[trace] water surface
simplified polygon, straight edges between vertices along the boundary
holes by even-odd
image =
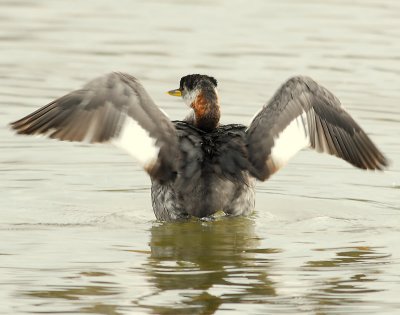
[[[397,1],[275,1],[182,1],[39,1],[1,1],[0,11],[0,313],[7,314],[56,313],[139,314],[397,314],[400,307],[399,241],[400,237],[400,108],[400,7]],[[175,120],[186,115],[185,105],[163,92],[177,87],[180,77],[189,73],[205,73],[215,76],[219,81],[224,122],[247,123],[287,77],[298,74],[308,75],[332,90],[393,163],[386,173],[365,172],[353,168],[341,160],[307,151],[302,152],[268,182],[258,184],[255,214],[248,218],[223,219],[212,222],[161,223],[155,221],[150,202],[150,179],[129,156],[109,146],[62,143],[42,138],[15,136],[5,125],[98,76],[109,71],[125,71],[139,78],[157,103]]]

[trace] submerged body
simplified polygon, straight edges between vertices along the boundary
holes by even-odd
[[[301,149],[310,148],[339,157],[356,167],[364,169],[381,170],[388,165],[388,161],[353,118],[342,108],[338,99],[329,91],[308,77],[294,77],[285,82],[255,116],[248,126],[238,125],[220,125],[220,108],[216,80],[210,76],[195,74],[182,77],[179,88],[168,92],[171,96],[181,96],[190,110],[189,115],[182,121],[172,121],[156,105],[136,78],[124,73],[111,73],[90,82],[81,89],[72,92],[54,101],[10,125],[21,134],[42,134],[59,140],[98,143],[110,142],[135,157],[151,177],[152,183],[151,195],[154,212],[158,220],[174,220],[192,217],[205,217],[222,210],[228,215],[247,215],[254,210],[255,197],[254,188],[256,180],[264,181],[284,166]]]

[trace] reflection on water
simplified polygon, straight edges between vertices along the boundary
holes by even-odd
[[[274,284],[269,278],[269,270],[275,259],[273,256],[279,254],[281,250],[274,248],[262,248],[258,245],[260,241],[255,232],[254,220],[246,218],[222,218],[212,222],[194,221],[174,223],[154,223],[150,230],[151,235],[149,246],[151,251],[132,249],[128,246],[115,246],[121,253],[137,254],[145,259],[139,268],[127,265],[127,268],[144,274],[151,289],[149,293],[143,293],[134,288],[130,290],[133,294],[130,298],[131,307],[147,310],[155,314],[212,314],[223,305],[267,302],[269,297],[276,296]],[[63,278],[70,281],[85,281],[86,285],[78,286],[49,286],[44,290],[24,290],[22,296],[36,298],[37,305],[47,305],[46,309],[51,312],[48,306],[51,300],[79,301],[82,305],[78,311],[83,313],[120,314],[121,306],[107,303],[123,293],[120,288],[127,285],[117,282],[114,270],[87,270],[75,272]],[[135,279],[135,274],[128,274]]]
[[[117,295],[121,292],[109,285],[111,284],[95,285],[91,284],[83,287],[67,287],[63,288],[57,287],[51,290],[25,292],[25,297],[31,297],[42,302],[36,304],[36,308],[39,306],[45,313],[54,313],[59,312],[51,306],[53,305],[52,300],[66,300],[79,305],[81,300],[82,301],[88,300],[83,304],[86,306],[78,307],[75,312],[84,313],[107,314],[122,314],[117,310],[121,307],[117,304],[108,304],[104,302],[97,301],[97,298],[108,300],[113,298],[113,296]],[[68,305],[65,302],[60,304]],[[87,302],[91,300],[95,300],[92,302]]]
[[[154,314],[213,314],[217,311],[256,309],[264,312],[288,312],[298,313],[312,311],[323,315],[338,308],[354,312],[368,304],[363,297],[367,295],[384,290],[375,284],[385,266],[390,263],[390,255],[385,253],[385,249],[363,246],[340,248],[313,248],[314,255],[306,259],[297,269],[296,273],[284,274],[286,259],[282,248],[261,246],[261,240],[256,234],[254,220],[245,218],[225,218],[212,222],[195,221],[175,223],[154,223],[150,230],[151,236],[148,250],[136,250],[134,245],[115,246],[120,253],[141,257],[139,265],[126,264],[126,275],[122,278],[118,278],[117,274],[122,272],[113,269],[95,270],[77,270],[72,274],[63,277],[65,282],[76,283],[80,281],[83,285],[48,285],[45,290],[24,290],[21,296],[34,298],[39,311],[55,312],[51,300],[65,300],[60,305],[68,306],[68,301],[74,301],[77,313],[116,314],[130,313],[133,309]],[[294,296],[286,294],[287,280],[298,287]],[[134,282],[139,273],[146,278],[146,285],[142,286]]]
[[[373,248],[365,246],[355,247],[331,249],[316,249],[316,251],[335,251],[337,257],[329,260],[321,261],[311,261],[307,263],[306,267],[311,268],[325,268],[347,266],[353,264],[358,263],[365,266],[372,262],[374,265],[376,260],[382,260],[391,256],[387,254],[383,254],[376,252],[380,248]]]
[[[197,314],[213,314],[223,303],[259,303],[275,293],[273,283],[268,277],[268,270],[273,260],[269,257],[269,253],[280,252],[276,249],[257,249],[259,241],[254,231],[254,224],[250,219],[236,218],[211,222],[188,222],[179,224],[169,223],[154,225],[151,230],[151,255],[148,260],[147,271],[151,282],[157,290],[149,296],[141,297],[137,302],[140,306],[145,306],[151,309],[157,314],[170,314],[177,313],[175,306],[179,304],[182,314],[187,313],[189,309]]]
[[[339,248],[316,249],[316,251],[325,252],[334,252],[336,257],[326,260],[312,260],[306,263],[303,270],[309,273],[320,273],[329,270],[331,276],[327,279],[320,279],[314,285],[318,290],[313,289],[311,293],[306,298],[316,302],[319,307],[326,307],[338,305],[342,306],[356,304],[358,305],[363,304],[363,297],[367,294],[385,290],[373,284],[378,280],[378,276],[382,271],[383,266],[390,263],[390,255],[383,252],[383,248],[374,248],[366,246],[361,247]],[[342,274],[345,269],[347,276],[334,276],[338,271]]]
[[[83,297],[88,296],[107,296],[112,295],[118,293],[113,292],[112,288],[105,286],[96,286],[90,285],[92,286],[82,287],[70,288],[50,290],[44,291],[36,291],[27,293],[27,295],[40,298],[47,299],[55,298],[60,299],[73,300],[77,300]]]

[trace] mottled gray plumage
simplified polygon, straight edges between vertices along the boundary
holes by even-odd
[[[386,159],[361,128],[341,106],[340,101],[330,92],[308,77],[293,77],[283,84],[271,99],[255,117],[247,131],[248,141],[249,157],[257,172],[253,174],[260,180],[265,180],[280,168],[267,162],[274,146],[274,138],[284,130],[295,117],[299,117],[303,112],[307,118],[303,120],[310,139],[309,146],[320,152],[324,152],[341,158],[359,168],[366,169],[376,169],[381,170],[389,164]]]
[[[254,209],[254,179],[265,180],[280,168],[304,145],[339,157],[360,168],[381,170],[389,163],[359,126],[341,106],[339,101],[334,95],[311,79],[304,77],[294,77],[285,83],[255,117],[248,128],[242,125],[224,125],[206,124],[207,117],[219,121],[219,107],[216,89],[217,81],[211,77],[200,75],[189,75],[181,78],[180,89],[172,91],[183,91],[182,96],[190,101],[194,115],[183,121],[171,121],[155,104],[139,82],[132,76],[121,73],[112,73],[92,81],[83,87],[52,102],[33,113],[11,124],[19,134],[42,134],[61,140],[73,141],[104,142],[110,141],[123,148],[142,161],[152,180],[152,203],[156,217],[161,220],[175,220],[192,216],[199,217],[209,216],[220,210],[231,215],[247,215]],[[290,142],[292,138],[301,140],[301,144]]]
[[[158,159],[148,167],[149,174],[163,180],[168,180],[175,177],[177,169],[176,160],[170,158],[178,155],[178,145],[175,128],[168,118],[155,104],[141,84],[132,76],[122,73],[110,73],[110,74],[94,79],[81,89],[72,92],[52,102],[29,115],[11,124],[14,129],[20,134],[43,134],[56,139],[67,141],[83,141],[91,143],[100,143],[109,141],[118,136],[128,116],[133,118],[155,141],[160,150]]]
[[[152,182],[152,194],[153,206],[158,219],[164,219],[168,216],[178,217],[183,216],[205,217],[221,210],[228,214],[236,215],[250,213],[254,208],[254,179],[250,176],[248,171],[251,167],[247,155],[245,125],[229,125],[221,126],[210,132],[205,132],[185,122],[175,121],[179,143],[180,155],[179,159],[178,174],[176,180],[168,184],[168,190],[165,185],[154,178]]]

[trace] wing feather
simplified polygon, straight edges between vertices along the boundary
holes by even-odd
[[[158,108],[143,87],[136,78],[124,73],[111,73],[93,80],[80,89],[59,98],[23,118],[12,123],[11,127],[20,134],[43,135],[59,140],[98,143],[110,142],[126,151],[140,161],[143,166],[153,178],[164,180],[174,177],[176,173],[176,157],[178,153],[178,142],[174,126],[164,113]]]
[[[271,99],[253,119],[247,131],[249,158],[255,170],[253,175],[262,180],[266,179],[282,167],[300,150],[306,147],[311,147],[317,151],[334,155],[346,161],[359,168],[381,170],[388,165],[388,161],[353,118],[342,108],[339,100],[330,92],[308,77],[293,77],[283,84]]]

